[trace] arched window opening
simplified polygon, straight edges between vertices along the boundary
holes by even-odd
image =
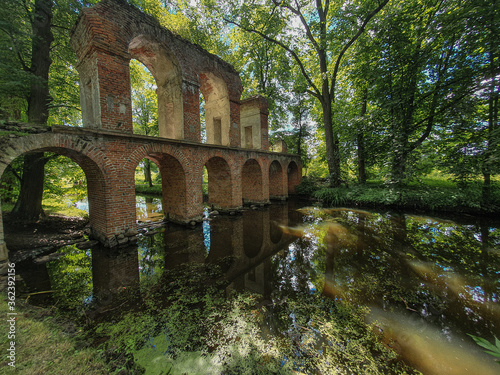
[[[200,91],[199,95],[200,113],[200,127],[201,143],[207,143],[207,130],[206,126],[205,109],[205,101],[202,93]]]
[[[21,207],[25,205],[41,204],[44,215],[58,214],[73,217],[88,217],[87,183],[85,174],[80,166],[68,157],[53,153],[41,153],[40,168],[44,175],[41,193],[36,202],[24,201],[24,197],[20,199],[21,185],[23,174],[26,169],[23,163],[30,159],[23,156],[16,158],[8,167],[0,180],[0,196],[3,212],[16,214],[25,208]],[[30,190],[23,193],[29,196],[38,190],[29,180],[25,187]]]
[[[161,174],[158,165],[153,161],[147,158],[143,158],[139,163],[135,171],[136,208],[136,219],[141,222],[148,221],[158,221],[163,219],[162,198],[162,185]]]
[[[130,67],[131,92],[132,106],[133,129],[135,134],[154,136],[159,136],[158,117],[158,111],[157,88],[156,82],[153,76],[146,66],[136,60],[130,60]]]
[[[258,162],[254,159],[249,159],[244,163],[242,170],[242,196],[243,204],[261,203],[265,202],[263,188],[263,181],[261,168]]]
[[[209,184],[208,175],[208,171],[206,166],[203,166],[202,175],[202,184],[203,198],[203,202],[205,203],[209,201],[209,187],[208,182]]]
[[[90,251],[81,251],[78,247],[85,242],[82,229],[86,222],[90,211],[88,198],[86,174],[80,165],[68,157],[52,152],[37,152],[29,155],[37,155],[43,158],[30,167],[40,167],[44,176],[40,194],[36,196],[43,210],[41,219],[27,225],[19,225],[12,212],[23,208],[20,201],[21,182],[26,176],[28,166],[23,164],[28,161],[34,161],[30,158],[25,158],[26,154],[13,160],[0,178],[0,197],[4,218],[5,240],[9,249],[13,251],[26,247],[28,237],[30,246],[38,242],[46,247],[53,247],[53,251],[67,255],[51,262],[34,263],[18,270],[23,280],[23,287],[27,293],[34,293],[31,303],[38,305],[53,305],[55,300],[61,308],[77,308],[92,296],[92,260]],[[47,235],[48,228],[57,228],[57,239]],[[28,179],[28,186],[32,189],[39,190],[31,183]],[[50,294],[45,293],[37,294],[52,289]],[[67,246],[61,247],[65,242]],[[80,242],[75,245],[75,240]]]
[[[163,137],[177,139],[184,139],[184,120],[182,86],[182,76],[179,63],[174,55],[162,44],[144,35],[139,35],[132,40],[129,45],[129,52],[132,57],[140,61],[150,71],[156,85],[157,116],[158,136]]]
[[[286,195],[283,186],[283,169],[280,163],[276,159],[270,164],[269,171],[269,195],[270,199],[282,199]]]
[[[205,165],[208,176],[208,203],[210,207],[217,209],[224,209],[229,208],[233,205],[232,198],[232,187],[231,172],[228,164],[222,157],[212,157]]]
[[[200,75],[200,96],[204,97],[203,112],[203,116],[205,121],[206,133],[206,143],[226,146],[230,146],[230,111],[228,91],[225,82],[219,77],[211,73],[204,73]],[[200,103],[200,112],[201,110],[201,101]]]

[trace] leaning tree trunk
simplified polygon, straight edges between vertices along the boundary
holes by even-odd
[[[33,76],[28,99],[28,119],[30,123],[47,124],[50,96],[48,83],[50,64],[51,66],[50,51],[51,45],[54,40],[51,28],[53,4],[53,0],[36,0],[32,20],[32,49],[31,66],[29,70]],[[13,212],[13,218],[23,220],[36,220],[43,214],[42,205],[44,178],[44,167],[47,162],[43,152],[24,155],[24,162],[20,193]]]

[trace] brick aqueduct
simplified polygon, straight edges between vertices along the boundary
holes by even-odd
[[[49,132],[20,136],[11,134],[0,142],[0,176],[15,158],[32,151],[50,151],[67,156],[79,164],[87,177],[90,223],[94,237],[109,247],[116,245],[118,236],[136,225],[134,176],[136,167],[143,158],[148,158],[158,165],[162,179],[164,215],[170,220],[184,223],[201,220],[203,211],[202,182],[203,166],[207,168],[209,179],[209,204],[219,209],[230,211],[239,209],[247,202],[266,203],[272,198],[285,199],[301,180],[301,165],[299,157],[287,154],[285,146],[278,152],[269,152],[267,101],[260,96],[241,101],[242,86],[239,75],[230,64],[171,33],[152,18],[120,0],[104,0],[97,5],[83,10],[72,32],[71,42],[77,56],[80,79],[80,96],[84,127],[54,126]],[[149,69],[157,83],[159,138],[133,134],[129,63],[131,59],[137,59]],[[206,143],[201,143],[200,91],[205,101]],[[7,254],[0,211],[0,252],[5,260]]]

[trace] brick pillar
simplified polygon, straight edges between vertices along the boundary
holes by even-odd
[[[189,220],[201,220],[203,216],[203,205],[202,182],[202,176],[203,166],[198,163],[193,163],[184,166],[186,173],[186,183],[185,187],[187,200],[186,201],[187,204],[185,212],[186,218]],[[194,155],[192,158],[195,159]]]
[[[92,230],[92,235],[107,247],[112,247],[129,241],[122,236],[127,230],[136,228],[136,214],[134,170],[119,170],[107,178],[107,187],[100,191],[93,192],[89,185],[89,207]]]
[[[266,99],[260,96],[256,96],[242,101],[241,106],[241,133],[240,137],[241,143],[241,147],[245,148],[267,150],[269,149],[268,130],[268,103]]]
[[[275,199],[284,199],[288,196],[288,192],[286,188],[287,184],[287,176],[283,169],[281,163],[275,160],[269,165],[268,176],[269,190],[268,188],[270,198]]]
[[[133,133],[132,120],[129,60],[124,57],[104,52],[100,50],[96,50],[92,54],[87,56],[83,63],[76,65],[80,75],[80,98],[84,127],[91,127],[114,131],[129,133]]]
[[[184,80],[182,87],[184,118],[184,139],[197,142],[201,142],[200,108],[199,97],[199,85]]]
[[[264,176],[267,175],[263,173],[259,164],[255,159],[249,159],[243,166],[241,173],[242,197],[245,203],[264,203],[268,202],[268,179],[264,180]]]
[[[229,136],[230,138],[230,146],[235,147],[241,147],[240,122],[240,103],[232,100],[229,101],[230,107],[230,132]]]

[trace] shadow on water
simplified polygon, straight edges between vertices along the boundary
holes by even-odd
[[[284,310],[287,299],[321,295],[347,305],[368,306],[371,312],[365,318],[384,344],[394,349],[404,361],[426,374],[498,373],[498,365],[477,346],[466,334],[474,334],[492,341],[494,336],[500,336],[500,308],[498,302],[500,283],[500,224],[477,219],[442,219],[396,213],[381,213],[347,209],[324,209],[302,206],[297,202],[291,201],[263,209],[246,211],[240,216],[206,217],[203,226],[188,229],[169,225],[154,235],[140,234],[137,245],[112,254],[106,249],[80,250],[71,247],[60,250],[65,255],[53,262],[23,266],[21,274],[29,291],[31,303],[42,303],[41,297],[51,297],[50,303],[67,309],[87,305],[97,314],[126,308],[141,309],[143,295],[156,291],[169,304],[168,295],[175,288],[192,287],[196,290],[211,287],[222,288],[226,293],[245,290],[261,295],[260,304],[266,311],[261,328],[264,335],[282,335],[291,330],[276,316],[292,313]]]

